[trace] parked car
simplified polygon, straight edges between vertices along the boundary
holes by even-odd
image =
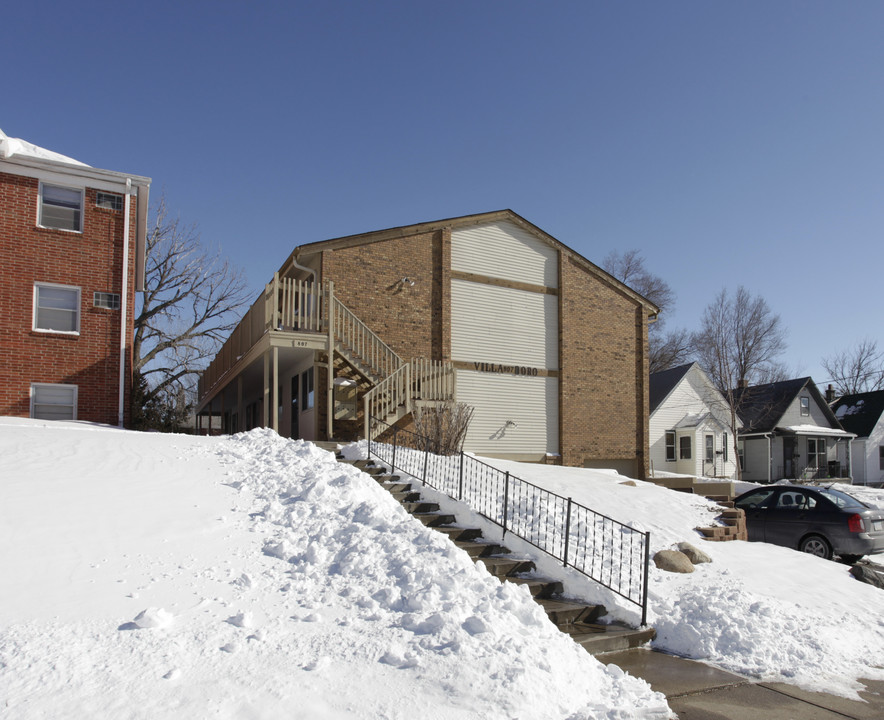
[[[748,491],[735,499],[734,504],[745,511],[748,536],[749,541],[761,541],[797,549],[826,559],[838,554],[844,562],[855,562],[865,555],[884,551],[884,511],[867,505],[847,493],[829,488],[788,485],[774,485]]]

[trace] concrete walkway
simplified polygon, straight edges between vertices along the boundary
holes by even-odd
[[[614,664],[633,675],[645,679],[653,689],[666,695],[670,706],[681,720],[840,720],[847,718],[857,720],[882,720],[884,716],[884,681],[864,681],[868,690],[859,694],[868,702],[859,702],[823,693],[808,692],[787,684],[758,682],[696,662],[644,649],[634,649],[597,656],[601,662]]]

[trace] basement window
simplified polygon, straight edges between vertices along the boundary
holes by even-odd
[[[37,419],[54,420],[76,420],[77,402],[77,385],[57,384],[31,383],[31,391],[30,416]]]

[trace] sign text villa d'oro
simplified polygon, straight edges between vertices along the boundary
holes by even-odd
[[[488,373],[507,374],[516,376],[537,377],[541,371],[537,368],[522,366],[483,362],[474,362],[473,364],[475,371]]]

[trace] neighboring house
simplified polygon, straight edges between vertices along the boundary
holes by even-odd
[[[487,456],[619,469],[635,477],[647,475],[647,331],[659,308],[510,209],[384,230],[303,245],[295,249],[201,378],[198,412],[223,414],[228,432],[268,425],[287,437],[349,439],[379,432],[385,428],[375,417],[407,427],[414,404],[453,398],[476,408],[464,448]],[[372,421],[366,423],[366,401]]]
[[[128,421],[131,385],[131,350],[135,291],[142,290],[149,178],[93,168],[70,158],[0,133],[0,359],[0,415],[54,419],[75,419],[122,425]]]
[[[734,390],[735,404],[743,423],[740,439],[742,470],[742,479],[753,482],[773,482],[783,479],[802,480],[849,476],[848,447],[854,434],[845,431],[810,377],[796,379]]]
[[[649,429],[650,459],[653,472],[669,472],[697,477],[734,478],[736,473],[735,443],[731,427],[731,414],[726,400],[697,363],[690,363],[675,368],[651,374],[649,381]],[[743,426],[738,417],[736,421],[738,429]]]
[[[881,485],[884,481],[884,390],[844,396],[836,400],[832,405],[833,412],[846,431],[853,433],[858,437],[851,442],[851,475],[854,483]]]

